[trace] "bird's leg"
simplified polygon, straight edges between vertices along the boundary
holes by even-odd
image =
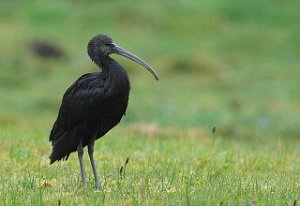
[[[95,163],[94,158],[94,145],[95,141],[93,140],[88,146],[88,152],[90,159],[94,175],[95,181],[95,187],[98,189],[100,189],[100,184],[97,172]]]
[[[82,178],[82,183],[85,188],[86,186],[85,172],[84,168],[83,161],[83,156],[84,152],[82,144],[82,141],[79,142],[81,143],[77,146],[77,150],[79,159],[81,174]]]

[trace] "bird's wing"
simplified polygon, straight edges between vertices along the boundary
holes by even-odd
[[[77,127],[79,127],[86,123],[88,119],[91,120],[94,118],[101,118],[101,114],[103,113],[103,109],[102,105],[105,100],[104,89],[104,85],[105,81],[102,77],[102,73],[90,73],[80,77],[73,85],[71,85],[64,95],[57,119],[54,125],[50,135],[50,141],[52,141],[60,138],[67,132],[71,132]]]

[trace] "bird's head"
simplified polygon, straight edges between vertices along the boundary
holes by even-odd
[[[157,74],[154,70],[153,68],[140,58],[115,44],[109,36],[102,34],[100,34],[95,36],[89,41],[87,49],[88,49],[88,54],[93,61],[96,62],[101,62],[101,60],[107,58],[110,54],[115,53],[130,59],[141,65],[146,68],[149,72],[151,72],[154,77],[158,80],[159,78]]]
[[[109,36],[101,34],[95,36],[89,41],[88,46],[88,53],[91,59],[94,60],[95,60],[95,58],[103,57],[107,57],[109,54],[113,53],[111,44],[113,44],[112,40]]]

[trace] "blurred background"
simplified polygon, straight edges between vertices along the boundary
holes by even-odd
[[[282,1],[278,0],[272,1],[207,0],[201,1],[194,0],[152,1],[116,1],[46,0],[42,2],[34,0],[22,1],[0,1],[0,128],[41,128],[41,137],[46,139],[56,117],[63,94],[70,85],[84,73],[98,71],[97,67],[90,60],[86,52],[86,46],[91,37],[100,33],[108,34],[119,45],[144,59],[160,74],[160,82],[155,81],[148,72],[138,65],[126,59],[113,55],[128,71],[132,86],[128,110],[120,125],[136,125],[134,124],[165,128],[196,128],[205,132],[210,132],[213,125],[217,126],[218,135],[227,138],[253,138],[257,137],[288,138],[300,138],[300,132],[300,23],[300,1],[294,0]]]

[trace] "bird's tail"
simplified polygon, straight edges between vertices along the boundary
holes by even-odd
[[[70,154],[71,153],[75,151],[76,151],[78,143],[71,141],[72,139],[72,133],[67,132],[63,134],[58,138],[56,139],[52,139],[52,152],[49,158],[50,160],[50,164],[54,163],[55,161],[66,160],[67,160]]]

